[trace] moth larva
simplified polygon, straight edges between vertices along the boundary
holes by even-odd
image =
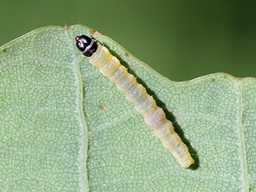
[[[157,106],[155,101],[152,96],[148,95],[146,89],[142,85],[138,83],[133,75],[128,73],[127,69],[121,64],[117,58],[110,54],[109,50],[93,39],[84,35],[76,36],[76,45],[81,52],[87,57],[89,58],[89,62],[93,65],[99,68],[101,73],[109,78],[113,82],[116,84],[118,89],[125,94],[127,99],[135,105],[135,109],[143,116],[145,123],[153,129],[155,136],[159,138],[162,142],[163,146],[173,154],[182,167],[186,168],[195,162],[194,161],[189,152],[187,146],[183,143],[181,139],[175,131],[173,126],[171,122],[167,120],[163,109]]]

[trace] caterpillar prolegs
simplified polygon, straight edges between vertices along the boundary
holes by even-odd
[[[127,69],[121,64],[117,58],[110,54],[109,50],[93,39],[84,35],[76,36],[76,45],[81,52],[87,57],[89,58],[89,62],[93,65],[98,67],[103,75],[107,76],[110,80],[116,84],[118,89],[125,94],[127,99],[135,105],[135,109],[143,116],[145,123],[153,129],[155,136],[159,138],[162,142],[163,146],[173,154],[182,167],[186,168],[195,162],[194,161],[189,152],[187,146],[183,143],[181,139],[175,131],[173,126],[171,122],[167,120],[163,109],[157,106],[155,101],[152,96],[148,95],[146,89],[142,85],[138,83],[136,79],[133,75],[128,73]]]

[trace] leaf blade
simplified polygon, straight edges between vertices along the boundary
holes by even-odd
[[[255,78],[249,78],[239,79],[223,73],[212,74],[185,82],[173,82],[163,77],[135,58],[112,40],[84,26],[76,25],[68,28],[48,27],[36,30],[0,48],[0,113],[1,117],[0,124],[0,168],[3,175],[0,179],[0,186],[5,190],[16,191],[34,189],[38,191],[59,189],[73,191],[96,191],[197,191],[201,190],[208,191],[214,190],[223,191],[243,191],[254,190],[255,182],[255,114]],[[170,153],[163,148],[159,140],[154,137],[152,131],[143,121],[142,117],[135,111],[133,107],[108,79],[100,74],[76,49],[74,45],[74,37],[79,34],[92,35],[99,41],[104,43],[138,79],[156,99],[159,106],[164,108],[168,118],[174,122],[176,130],[188,145],[198,165],[192,169],[182,169]],[[87,165],[90,180],[88,187],[87,178]],[[87,144],[90,148],[87,155]],[[18,114],[17,109],[23,109]],[[88,145],[88,136],[90,140]]]

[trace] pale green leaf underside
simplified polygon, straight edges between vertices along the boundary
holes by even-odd
[[[221,73],[208,75],[186,82],[173,82],[163,77],[132,56],[112,40],[83,26],[78,25],[69,28],[49,27],[38,29],[0,48],[0,185],[1,191],[141,191],[245,191],[249,190],[256,191],[255,181],[256,177],[256,82],[254,78],[237,79],[229,75]],[[91,35],[104,44],[118,56],[129,69],[148,88],[150,94],[154,94],[160,106],[165,108],[168,118],[175,122],[175,127],[177,131],[189,146],[197,164],[191,169],[182,169],[171,154],[163,148],[159,140],[153,136],[153,132],[143,121],[142,117],[108,79],[100,74],[76,48],[74,44],[74,37],[79,34]],[[163,54],[167,54],[168,50],[163,50]]]

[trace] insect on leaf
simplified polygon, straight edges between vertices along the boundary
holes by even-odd
[[[209,75],[185,82],[173,82],[163,77],[143,63],[135,58],[112,40],[84,26],[77,25],[69,27],[46,27],[31,32],[5,45],[0,48],[0,167],[1,174],[0,187],[3,191],[140,191],[246,191],[255,191],[255,131],[256,119],[255,95],[256,83],[255,78],[238,79],[226,74],[220,73]],[[142,100],[147,96],[139,84],[146,88],[147,93],[154,98],[158,107],[163,110],[167,120],[173,122],[175,131],[189,149],[191,157],[196,161],[190,169],[185,169],[181,167],[171,153],[162,146],[161,140],[154,135],[152,128],[144,122],[144,112],[137,112],[133,103],[128,101],[125,94],[118,90],[117,86],[99,71],[77,48],[74,40],[75,36],[83,34],[94,38],[97,43],[104,44],[112,55],[117,57],[120,62],[128,71],[125,78],[131,73],[136,79],[136,84],[133,78],[130,82],[135,84],[141,90],[129,96],[131,100],[135,100],[142,93]],[[124,82],[117,79],[117,84]],[[123,87],[126,91],[129,84]]]

